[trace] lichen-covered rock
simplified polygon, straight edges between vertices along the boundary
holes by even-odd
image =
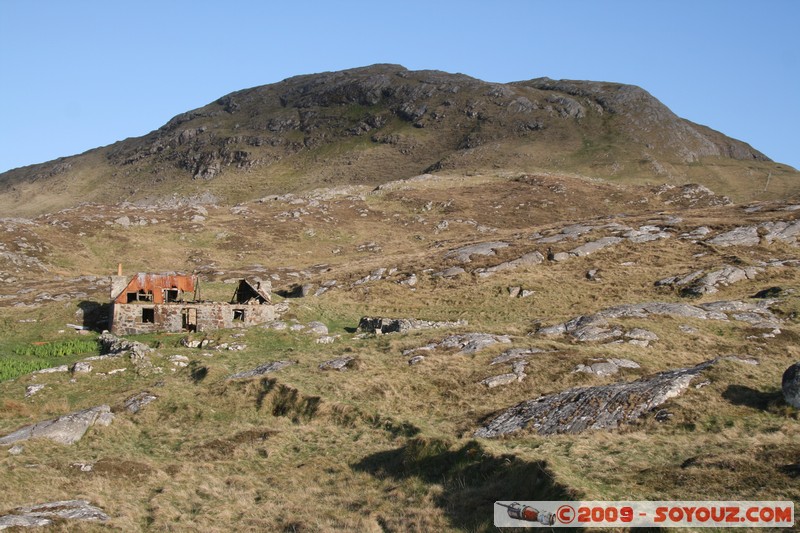
[[[756,328],[777,330],[782,322],[768,308],[775,300],[763,300],[756,303],[737,301],[725,301],[711,302],[697,306],[683,303],[657,302],[650,302],[638,304],[626,304],[607,308],[590,315],[581,315],[566,322],[539,328],[535,334],[548,336],[569,335],[581,342],[610,340],[626,335],[629,343],[645,345],[657,339],[656,335],[638,328],[632,329],[626,334],[618,327],[609,325],[609,319],[630,318],[647,318],[653,315],[661,315],[711,320],[737,320],[747,322]]]
[[[48,420],[24,427],[12,433],[0,438],[0,446],[8,446],[31,439],[44,438],[63,444],[71,444],[80,440],[89,428],[96,424],[108,427],[114,417],[108,405],[102,405],[97,407],[82,410],[67,414],[55,419]]]
[[[545,352],[544,350],[537,348],[513,348],[506,351],[493,359],[490,363],[492,365],[500,364],[526,359],[532,355]]]
[[[452,349],[457,349],[460,354],[473,354],[487,347],[497,343],[511,343],[510,337],[503,335],[498,335],[483,333],[468,333],[466,334],[452,335],[445,338],[440,342],[418,348],[407,352],[408,353],[421,350],[429,351],[437,348]]]
[[[401,333],[416,330],[447,328],[463,326],[467,325],[467,321],[461,320],[454,322],[437,322],[411,319],[376,317],[362,317],[359,322],[358,330],[367,333],[381,333],[383,334],[397,332]]]
[[[480,382],[483,385],[489,388],[493,388],[498,386],[505,385],[515,382],[520,381],[525,374],[509,373],[493,376],[485,379]]]
[[[320,370],[332,370],[345,371],[355,366],[355,357],[343,357],[326,361],[320,364],[319,367]]]
[[[623,241],[623,239],[619,237],[604,237],[597,240],[588,242],[574,249],[570,250],[570,254],[575,256],[582,257],[588,255],[606,247],[615,245]]]
[[[544,261],[544,257],[538,250],[524,255],[517,259],[503,263],[478,271],[478,275],[481,277],[487,277],[495,273],[539,264]]]
[[[599,376],[607,376],[617,374],[621,368],[630,368],[635,369],[641,366],[637,363],[628,359],[612,358],[600,359],[594,360],[588,364],[581,364],[576,367],[573,372],[579,372],[593,374]]]
[[[509,246],[509,244],[504,242],[485,242],[464,246],[450,251],[445,254],[445,258],[453,258],[462,263],[470,263],[472,255],[494,256],[496,249],[505,248]]]
[[[754,246],[759,244],[760,240],[757,226],[746,226],[739,227],[719,235],[707,241],[710,244],[723,247],[732,246]]]
[[[26,388],[25,394],[25,398],[27,398],[37,393],[46,387],[45,386],[44,384],[34,384],[32,385],[28,385]]]
[[[465,269],[461,267],[454,266],[446,269],[442,271],[436,272],[432,274],[432,277],[451,278],[458,276],[462,274],[466,273]]]
[[[680,289],[680,294],[684,296],[701,296],[705,294],[712,294],[718,292],[720,286],[725,287],[743,280],[754,279],[763,269],[756,267],[747,267],[743,268],[727,265],[720,269],[709,272],[699,270],[686,275],[667,278],[657,281],[655,286],[672,286]]]
[[[12,513],[0,517],[0,530],[12,527],[45,527],[53,524],[55,519],[89,521],[107,521],[111,518],[100,508],[92,505],[87,500],[66,500],[39,504],[32,506],[15,508]]]
[[[543,435],[563,433],[579,433],[586,430],[614,428],[634,420],[670,399],[683,393],[689,386],[693,378],[712,365],[716,360],[710,360],[693,367],[666,371],[628,383],[619,383],[594,387],[580,387],[522,402],[495,417],[474,433],[476,437],[494,437],[517,432],[524,429],[531,430]]]
[[[132,414],[136,414],[149,404],[156,400],[158,397],[146,391],[144,391],[130,397],[125,400],[124,405],[128,412]]]
[[[150,347],[142,343],[118,337],[105,331],[98,339],[101,349],[101,353],[112,355],[122,355],[128,351],[132,358],[143,356],[153,351]]]
[[[93,368],[91,364],[87,362],[81,362],[76,362],[70,369],[73,374],[86,373],[91,373]]]

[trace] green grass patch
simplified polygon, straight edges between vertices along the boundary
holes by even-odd
[[[18,356],[43,358],[60,357],[89,353],[98,351],[98,345],[96,339],[73,339],[64,341],[44,343],[38,343],[16,348],[13,353]]]
[[[45,359],[39,359],[33,360],[14,357],[5,357],[0,360],[0,382],[12,379],[52,366],[53,362]]]

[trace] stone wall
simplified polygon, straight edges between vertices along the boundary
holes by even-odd
[[[171,303],[150,305],[144,304],[113,304],[111,331],[118,335],[126,335],[157,332],[175,332],[190,331],[185,325],[184,316],[185,312],[191,316],[197,331],[208,331],[212,330],[247,327],[262,324],[274,320],[276,316],[274,306],[270,305],[244,305],[213,302],[215,303]],[[152,313],[152,322],[145,321],[143,316]]]

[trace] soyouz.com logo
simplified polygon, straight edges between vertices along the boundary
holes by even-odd
[[[717,527],[791,527],[795,525],[794,503],[789,501],[589,501],[585,502],[567,501],[496,501],[494,508],[494,524],[498,527]]]

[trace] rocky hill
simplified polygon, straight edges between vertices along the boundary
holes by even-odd
[[[148,136],[4,175],[0,239],[0,528],[49,526],[68,531],[149,530],[254,531],[492,531],[496,500],[663,500],[800,501],[800,198],[793,198],[796,172],[723,135],[678,118],[641,89],[605,83],[535,80],[499,86],[459,75],[380,67],[294,78],[278,84],[242,91],[179,117]],[[231,329],[194,331],[186,313],[185,330],[118,337],[106,332],[119,262],[129,280],[138,272],[190,272],[200,279],[197,299],[227,303],[243,277],[271,286],[276,320],[249,326],[232,312]],[[142,311],[129,318],[151,326],[155,317],[143,292]],[[687,175],[723,188],[682,182]]]
[[[294,77],[277,83],[231,93],[204,107],[179,115],[146,136],[126,140],[76,156],[10,171],[0,175],[0,205],[7,213],[36,214],[100,199],[114,201],[159,200],[210,193],[219,202],[237,202],[272,194],[309,190],[323,186],[354,184],[376,185],[429,172],[475,173],[494,170],[571,172],[629,183],[699,182],[736,199],[761,199],[779,197],[798,191],[797,171],[775,163],[748,145],[681,118],[641,88],[613,83],[540,79],[505,84],[489,83],[465,75],[431,71],[410,71],[397,65],[377,65],[351,70]]]
[[[800,359],[800,203],[782,201],[736,204],[700,185],[625,186],[556,173],[456,176],[438,173],[372,186],[358,185],[271,196],[233,206],[210,203],[88,204],[30,218],[0,218],[0,497],[0,526],[55,523],[71,530],[160,529],[227,530],[234,520],[242,530],[325,531],[490,531],[495,500],[551,500],[702,499],[799,501],[800,386],[782,387],[782,374]],[[196,272],[204,299],[228,299],[240,277],[270,279],[281,314],[277,321],[251,328],[178,334],[156,333],[121,340],[96,333],[107,325],[110,279],[121,261],[126,272]]]

